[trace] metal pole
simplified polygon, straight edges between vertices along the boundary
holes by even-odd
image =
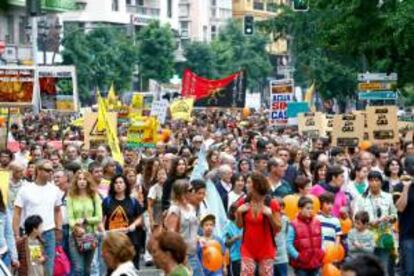
[[[37,58],[38,48],[37,41],[38,43],[38,20],[37,16],[33,16],[31,17],[32,37],[32,57],[33,65],[35,70],[34,77],[33,94],[33,98],[35,99],[34,103],[33,110],[35,114],[39,112],[40,106],[39,108],[40,99],[38,82],[38,77],[37,66],[38,62]]]

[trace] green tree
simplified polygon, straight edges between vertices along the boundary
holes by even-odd
[[[195,41],[188,44],[184,49],[184,55],[186,59],[185,66],[186,68],[190,69],[197,74],[206,78],[212,78],[216,77],[216,65],[215,56],[212,48],[210,44]]]
[[[100,26],[86,34],[84,30],[70,27],[65,30],[65,38],[63,41],[64,50],[62,54],[64,64],[76,65],[80,99],[83,102],[92,100],[92,91],[98,88],[102,91],[107,91],[112,83],[114,83],[116,90],[120,92],[130,90],[134,66],[137,62],[137,49],[132,42],[127,36],[125,30],[114,27],[104,26]]]
[[[174,57],[175,47],[175,43],[174,36],[169,25],[161,26],[158,21],[153,21],[142,29],[138,34],[138,40],[137,40],[139,51],[139,57],[140,71],[142,72],[142,76],[146,79],[153,79],[159,82],[166,82],[171,79],[174,73],[175,55]]]

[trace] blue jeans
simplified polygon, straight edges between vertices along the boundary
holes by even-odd
[[[72,263],[73,268],[72,266],[73,275],[78,276],[89,276],[90,274],[91,266],[94,255],[95,250],[92,250],[82,253],[79,252],[74,239],[71,235],[69,241],[69,243],[70,252]]]
[[[388,250],[383,249],[379,248],[375,248],[374,253],[380,260],[384,267],[388,273],[387,275],[390,276],[394,276],[394,261],[391,257],[391,252]]]
[[[298,276],[318,276],[319,274],[319,269],[313,270],[307,270],[295,269],[295,275]]]
[[[44,242],[44,250],[47,257],[47,258],[44,268],[45,266],[45,271],[47,275],[53,275],[54,269],[55,250],[56,246],[56,239],[54,229],[43,232],[42,237],[42,238]]]
[[[193,275],[202,276],[204,275],[203,268],[197,255],[198,254],[193,254],[195,255],[189,255],[188,258],[188,263],[193,271]]]
[[[69,242],[69,238],[70,234],[69,225],[63,225],[62,228],[62,241],[61,245],[62,245],[64,251],[68,257],[69,259],[70,257]]]
[[[274,276],[287,276],[288,274],[288,264],[286,263],[283,263],[279,264],[275,264],[274,267]]]
[[[401,269],[401,276],[414,276],[414,239],[409,239],[411,240],[401,240],[399,244]]]

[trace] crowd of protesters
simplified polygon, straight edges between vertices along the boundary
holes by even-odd
[[[414,146],[412,137],[391,145],[377,145],[366,143],[353,147],[333,147],[329,138],[302,137],[294,127],[274,127],[269,125],[265,112],[259,111],[248,115],[232,110],[206,110],[196,112],[191,122],[169,121],[162,127],[169,130],[169,135],[159,140],[153,148],[133,149],[126,142],[126,125],[121,123],[118,130],[124,161],[122,165],[112,158],[110,149],[105,143],[89,149],[85,147],[83,129],[70,125],[70,118],[46,113],[21,115],[9,128],[9,149],[0,150],[0,168],[11,172],[6,195],[0,192],[0,256],[5,265],[23,275],[136,275],[142,265],[159,267],[169,275],[294,275],[319,275],[323,270],[325,250],[331,244],[341,244],[347,253],[345,259],[334,264],[345,275],[391,275],[414,276]],[[229,259],[213,272],[206,264],[203,251],[212,239],[220,245],[220,253]],[[287,216],[286,199],[295,195],[297,212],[294,217]],[[352,229],[344,234],[341,223],[345,219],[352,219]],[[315,214],[315,197],[321,206]]]

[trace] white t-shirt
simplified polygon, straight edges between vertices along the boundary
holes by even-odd
[[[148,194],[148,198],[149,198],[155,201],[160,200],[162,199],[163,189],[163,187],[157,183],[156,184],[152,186],[149,190]]]
[[[62,195],[58,187],[50,182],[43,186],[32,183],[28,183],[21,188],[18,193],[15,202],[15,206],[22,208],[22,224],[26,218],[32,215],[39,215],[43,220],[43,230],[47,231],[55,228],[54,211],[55,206],[61,206]]]

